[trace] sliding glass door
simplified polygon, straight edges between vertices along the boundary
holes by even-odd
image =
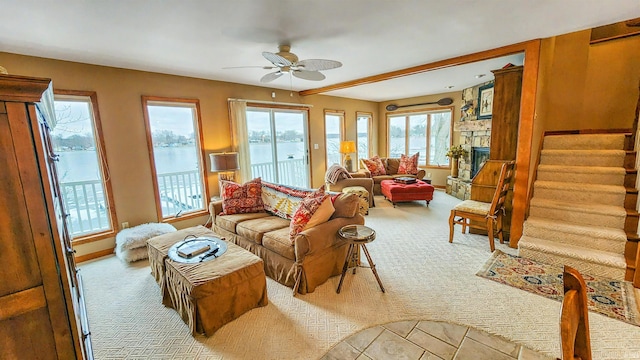
[[[261,177],[264,181],[293,186],[308,188],[310,183],[308,140],[307,110],[273,108],[247,107],[246,116],[251,170],[251,178]]]

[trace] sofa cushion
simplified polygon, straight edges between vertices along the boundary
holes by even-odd
[[[397,174],[410,174],[414,175],[418,173],[418,164],[419,152],[418,152],[411,156],[408,156],[404,154],[401,154],[400,161]]]
[[[290,237],[289,228],[285,228],[273,231],[264,234],[262,241],[262,246],[286,258],[291,260],[295,260],[295,247],[292,245]]]
[[[310,189],[305,189],[282,185],[265,182],[262,182],[262,198],[264,205],[264,209],[269,212],[284,219],[291,219],[293,216],[300,203],[305,197],[314,191]]]
[[[263,235],[268,232],[284,228],[288,228],[290,221],[276,216],[269,216],[240,222],[236,227],[236,233],[241,236],[258,244],[262,244]]]
[[[318,190],[309,195],[302,200],[291,221],[290,226],[290,231],[291,241],[293,242],[294,237],[300,232],[304,230],[314,215],[321,206],[325,200],[329,198],[329,195],[325,193],[324,186],[321,186]],[[326,221],[332,215],[326,217]]]
[[[350,218],[354,216],[358,210],[359,204],[359,199],[357,195],[353,193],[347,194],[339,194],[338,196],[332,197],[334,208],[335,210],[330,219],[339,218]]]
[[[398,171],[400,163],[400,159],[398,158],[387,158],[385,159],[386,163],[386,174],[389,175],[394,175],[398,173]]]
[[[262,199],[262,187],[260,178],[256,178],[241,185],[230,181],[222,180],[222,187],[223,213],[220,215],[229,215],[241,213],[254,213],[264,211],[264,205]]]
[[[366,167],[373,177],[374,176],[381,175],[385,175],[386,173],[385,166],[383,162],[380,158],[380,157],[376,155],[370,159],[361,159],[362,162]]]
[[[217,226],[232,233],[236,233],[236,228],[239,223],[250,220],[266,217],[270,217],[269,213],[263,212],[259,213],[247,213],[230,215],[220,216],[215,216],[215,222]]]

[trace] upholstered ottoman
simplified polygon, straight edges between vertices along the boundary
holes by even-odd
[[[359,213],[364,216],[364,215],[368,215],[369,205],[369,193],[364,187],[360,186],[352,186],[350,187],[344,187],[341,192],[346,194],[351,193],[355,193],[359,198]]]
[[[393,180],[383,180],[381,183],[381,191],[385,198],[392,202],[395,208],[396,202],[403,202],[421,200],[425,200],[428,206],[433,197],[434,188],[432,185],[418,179],[415,183],[406,184],[397,182]]]
[[[220,328],[253,308],[268,305],[265,271],[262,259],[250,252],[232,243],[227,242],[228,250],[215,259],[193,264],[178,262],[169,258],[165,259],[166,269],[165,275],[166,287],[170,295],[172,306],[189,326],[192,335],[203,334],[210,336]]]
[[[163,297],[162,301],[165,306],[172,306],[169,294],[166,288],[165,277],[165,261],[168,256],[168,251],[172,245],[183,240],[189,235],[219,237],[218,235],[206,227],[200,225],[194,227],[188,228],[165,234],[154,237],[147,241],[147,247],[149,262],[151,273],[160,287],[161,293]]]

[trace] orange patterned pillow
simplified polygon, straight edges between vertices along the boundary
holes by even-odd
[[[417,164],[418,164],[419,152],[418,152],[410,157],[401,153],[400,165],[399,163],[398,174],[410,174],[414,175],[418,173],[418,169]]]
[[[243,213],[249,213],[264,212],[264,204],[262,200],[262,191],[261,178],[257,178],[240,185],[234,182],[222,180],[222,202],[223,212],[219,215],[227,215]]]
[[[324,184],[316,191],[305,197],[301,202],[290,223],[290,236],[292,243],[294,240],[296,235],[305,229],[313,216],[323,203],[324,201],[328,199],[330,204],[329,194],[325,194]],[[333,212],[333,210],[327,217],[327,221]]]
[[[371,174],[372,176],[385,175],[386,175],[386,172],[385,167],[381,159],[377,155],[369,159],[362,159],[362,161],[366,166],[368,170]]]

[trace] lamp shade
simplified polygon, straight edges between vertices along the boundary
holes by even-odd
[[[340,150],[339,152],[344,154],[353,153],[356,151],[355,142],[353,141],[342,141],[340,144]]]
[[[231,171],[239,169],[238,164],[238,153],[232,152],[234,153],[211,153],[210,156],[211,168],[211,172],[216,172]]]

